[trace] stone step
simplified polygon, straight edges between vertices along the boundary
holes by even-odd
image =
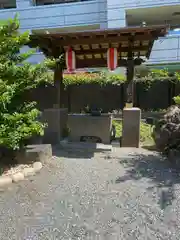
[[[112,145],[108,145],[99,143],[95,143],[79,142],[69,142],[66,140],[62,140],[60,143],[61,147],[65,148],[66,149],[71,150],[71,149],[75,151],[75,150],[79,151],[77,150],[93,151],[95,152],[108,151],[108,152],[112,151]]]

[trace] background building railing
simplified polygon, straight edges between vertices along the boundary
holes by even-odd
[[[60,4],[69,3],[77,2],[92,1],[90,0],[34,0],[34,4],[38,6],[43,5]]]

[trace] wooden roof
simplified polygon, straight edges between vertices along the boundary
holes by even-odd
[[[31,38],[30,46],[34,47],[38,46],[43,49],[44,53],[48,55],[55,56],[57,53],[57,48],[61,49],[61,52],[64,52],[69,46],[73,48],[76,54],[76,62],[77,68],[92,67],[102,67],[107,66],[107,49],[110,47],[116,47],[118,50],[118,56],[119,66],[124,66],[126,61],[127,56],[130,55],[134,58],[138,58],[144,57],[149,58],[154,41],[158,39],[158,37],[163,37],[167,32],[167,26],[161,26],[133,27],[129,28],[130,27],[116,29],[96,30],[77,32],[56,33],[54,34],[49,33],[43,34],[37,34],[31,35],[30,40]]]

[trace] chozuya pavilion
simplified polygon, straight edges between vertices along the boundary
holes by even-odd
[[[85,68],[108,67],[110,71],[122,66],[127,68],[127,87],[126,106],[123,110],[123,123],[122,146],[127,147],[139,147],[139,139],[141,112],[140,109],[133,107],[133,87],[134,67],[142,63],[144,58],[148,59],[151,53],[154,41],[163,36],[167,33],[167,26],[148,26],[144,27],[120,28],[113,29],[86,31],[80,32],[52,33],[35,34],[31,35],[30,47],[39,47],[46,56],[51,56],[58,59],[61,54],[65,54],[66,66],[69,72],[79,68]],[[63,115],[67,115],[67,111],[61,109],[62,106],[61,95],[63,72],[62,67],[57,63],[54,72],[54,81],[57,95],[56,100],[52,109],[44,109],[44,115],[49,124],[47,131],[49,142],[60,142],[62,131],[66,123],[67,119],[71,129],[71,134],[70,139],[76,141],[80,141],[80,137],[90,134],[92,136],[97,133],[99,138],[103,143],[110,143],[111,116],[107,114],[95,117],[87,115],[77,114],[66,117]]]

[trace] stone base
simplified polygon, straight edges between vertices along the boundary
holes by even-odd
[[[180,169],[180,153],[179,151],[175,149],[171,149],[169,152],[167,157],[171,167],[176,169]]]
[[[77,142],[81,140],[81,137],[96,137],[100,139],[99,143],[110,144],[111,137],[112,119],[111,115],[107,114],[103,114],[100,116],[92,116],[88,114],[69,114],[68,117],[68,125],[70,129],[70,133],[69,138],[70,141]]]
[[[52,148],[50,144],[39,144],[37,145],[28,145],[24,151],[18,152],[16,156],[16,160],[18,164],[29,164],[34,162],[38,162],[45,163],[50,161],[52,157]]]
[[[65,109],[51,108],[53,109],[45,109],[42,115],[43,122],[44,122],[48,124],[48,126],[45,130],[45,133],[43,139],[43,143],[50,144],[58,144],[63,137],[63,132],[64,130],[67,126],[68,113],[68,109],[63,108]]]
[[[80,150],[96,152],[111,152],[112,150],[112,145],[107,145],[99,143],[95,144],[97,143],[93,143],[77,142],[72,142],[64,141],[64,140],[60,142],[61,147],[68,150],[75,150],[73,151]]]
[[[124,108],[123,111],[123,119],[122,132],[121,147],[134,147],[138,148],[139,147],[140,137],[140,128],[141,114],[141,110],[138,108]]]

